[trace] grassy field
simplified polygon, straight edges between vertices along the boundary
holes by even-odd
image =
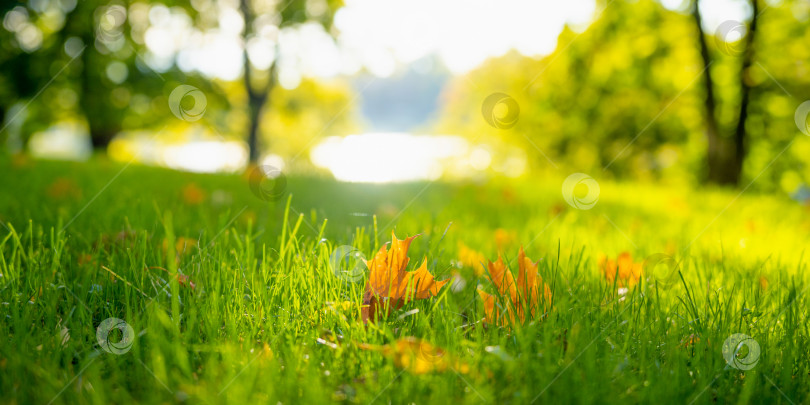
[[[96,160],[83,164],[0,157],[0,403],[309,403],[680,403],[807,403],[810,393],[806,249],[810,233],[808,209],[785,197],[734,191],[694,191],[675,185],[617,183],[599,179],[600,199],[590,210],[577,210],[564,201],[560,186],[566,176],[464,184],[424,183],[376,186],[338,183],[322,178],[288,177],[284,194],[269,201],[255,196],[245,175],[199,175]],[[408,253],[412,270],[425,259],[436,280],[454,279],[433,298],[413,301],[366,325],[360,318],[366,273],[356,280],[334,270],[330,257],[339,246],[350,245],[369,258],[390,239],[394,230],[398,239],[418,234]],[[473,250],[494,261],[500,251],[515,273],[519,247],[535,262],[553,297],[549,310],[523,323],[501,327],[483,322],[484,310],[477,288],[494,291]],[[647,267],[637,283],[610,282],[599,266],[600,257],[614,258],[626,250],[638,264],[650,257],[672,257],[678,267]],[[760,349],[750,341],[735,354],[748,365],[724,359],[724,342],[737,333],[750,336]],[[97,335],[106,318],[123,319],[132,329],[112,329],[106,345],[100,343]]]

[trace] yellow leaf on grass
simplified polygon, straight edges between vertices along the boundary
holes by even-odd
[[[421,266],[415,270],[410,272],[406,271],[409,260],[407,253],[411,242],[415,236],[399,241],[392,231],[392,240],[390,250],[384,245],[374,257],[365,263],[370,271],[363,298],[362,319],[365,323],[375,319],[378,310],[383,309],[387,307],[387,311],[401,307],[406,302],[417,299],[426,299],[437,295],[439,291],[449,280],[436,281],[427,269],[427,259],[425,258]]]
[[[515,324],[518,318],[521,323],[525,322],[527,309],[531,319],[544,314],[550,309],[552,294],[550,289],[539,274],[537,263],[526,257],[522,247],[518,256],[518,265],[519,269],[517,283],[501,257],[495,262],[488,262],[489,278],[497,290],[498,296],[488,293],[479,289],[478,291],[484,303],[485,315],[485,322],[489,324],[505,326],[509,324]],[[543,292],[542,302],[539,291],[542,286]],[[498,302],[499,295],[502,299]]]
[[[634,263],[631,255],[627,252],[620,253],[615,261],[603,256],[599,260],[599,266],[606,280],[610,283],[615,283],[620,287],[631,287],[637,283],[641,276],[643,263]],[[616,279],[618,275],[618,281]]]

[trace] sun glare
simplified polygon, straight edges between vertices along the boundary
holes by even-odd
[[[454,158],[461,158],[469,148],[466,141],[456,136],[423,136],[400,133],[373,133],[361,135],[351,135],[344,138],[331,136],[312,150],[311,159],[315,165],[329,169],[337,179],[343,181],[380,183],[435,179],[442,175],[446,163]]]

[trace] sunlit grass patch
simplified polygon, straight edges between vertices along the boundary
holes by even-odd
[[[425,183],[369,187],[314,178],[290,177],[285,199],[270,202],[255,197],[243,176],[196,175],[132,166],[110,181],[122,167],[96,161],[87,166],[35,161],[5,183],[0,200],[0,333],[0,397],[7,402],[238,402],[470,402],[676,402],[801,401],[808,393],[806,266],[802,255],[808,239],[806,209],[783,198],[601,181],[599,202],[587,211],[568,206],[559,190],[563,179],[530,179],[486,185],[434,183]],[[334,254],[344,245],[370,260],[389,241],[394,228],[399,236],[420,234],[408,247],[407,273],[423,265],[438,280],[452,280],[434,295],[390,306],[373,322],[363,323],[364,294],[369,272],[347,273],[335,268]],[[498,296],[486,264],[502,256],[504,267],[519,279],[521,246],[542,281],[536,301],[528,290],[512,303],[516,322],[486,322],[487,308],[478,291]],[[625,251],[636,264],[660,257],[672,258],[658,267],[644,267],[621,285],[621,264],[599,266],[600,255],[615,261]],[[49,187],[61,175],[73,179],[80,198],[48,196]],[[112,317],[124,321],[134,335],[129,345],[127,327],[111,327],[107,340],[121,347],[117,350],[99,340],[99,326]],[[761,349],[756,359],[753,344],[726,343],[735,333],[750,336]],[[183,198],[194,183],[193,199]]]

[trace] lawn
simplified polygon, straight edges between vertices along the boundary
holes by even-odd
[[[310,403],[333,402],[358,403],[803,403],[810,397],[806,248],[810,226],[807,208],[784,196],[761,195],[752,190],[696,191],[677,184],[620,183],[599,179],[599,201],[590,209],[577,209],[566,202],[560,189],[566,176],[481,182],[380,185],[347,184],[316,176],[287,176],[284,192],[265,199],[253,193],[248,175],[200,175],[94,159],[82,164],[0,157],[0,377],[0,403]],[[363,264],[334,260],[352,247],[369,259],[393,237],[420,235],[410,245],[408,270],[416,269],[426,257],[428,270],[438,280],[453,279],[433,297],[409,301],[366,323],[360,318],[368,275]],[[479,259],[496,260],[500,252],[517,279],[520,246],[534,262],[551,296],[522,322],[488,323],[478,289],[498,295]],[[660,266],[645,266],[637,282],[603,270],[602,258],[614,259],[624,251],[637,263],[665,257]],[[106,342],[98,337],[111,326],[107,318],[119,318],[130,328],[112,328]],[[734,334],[750,335],[748,343],[723,351]]]

